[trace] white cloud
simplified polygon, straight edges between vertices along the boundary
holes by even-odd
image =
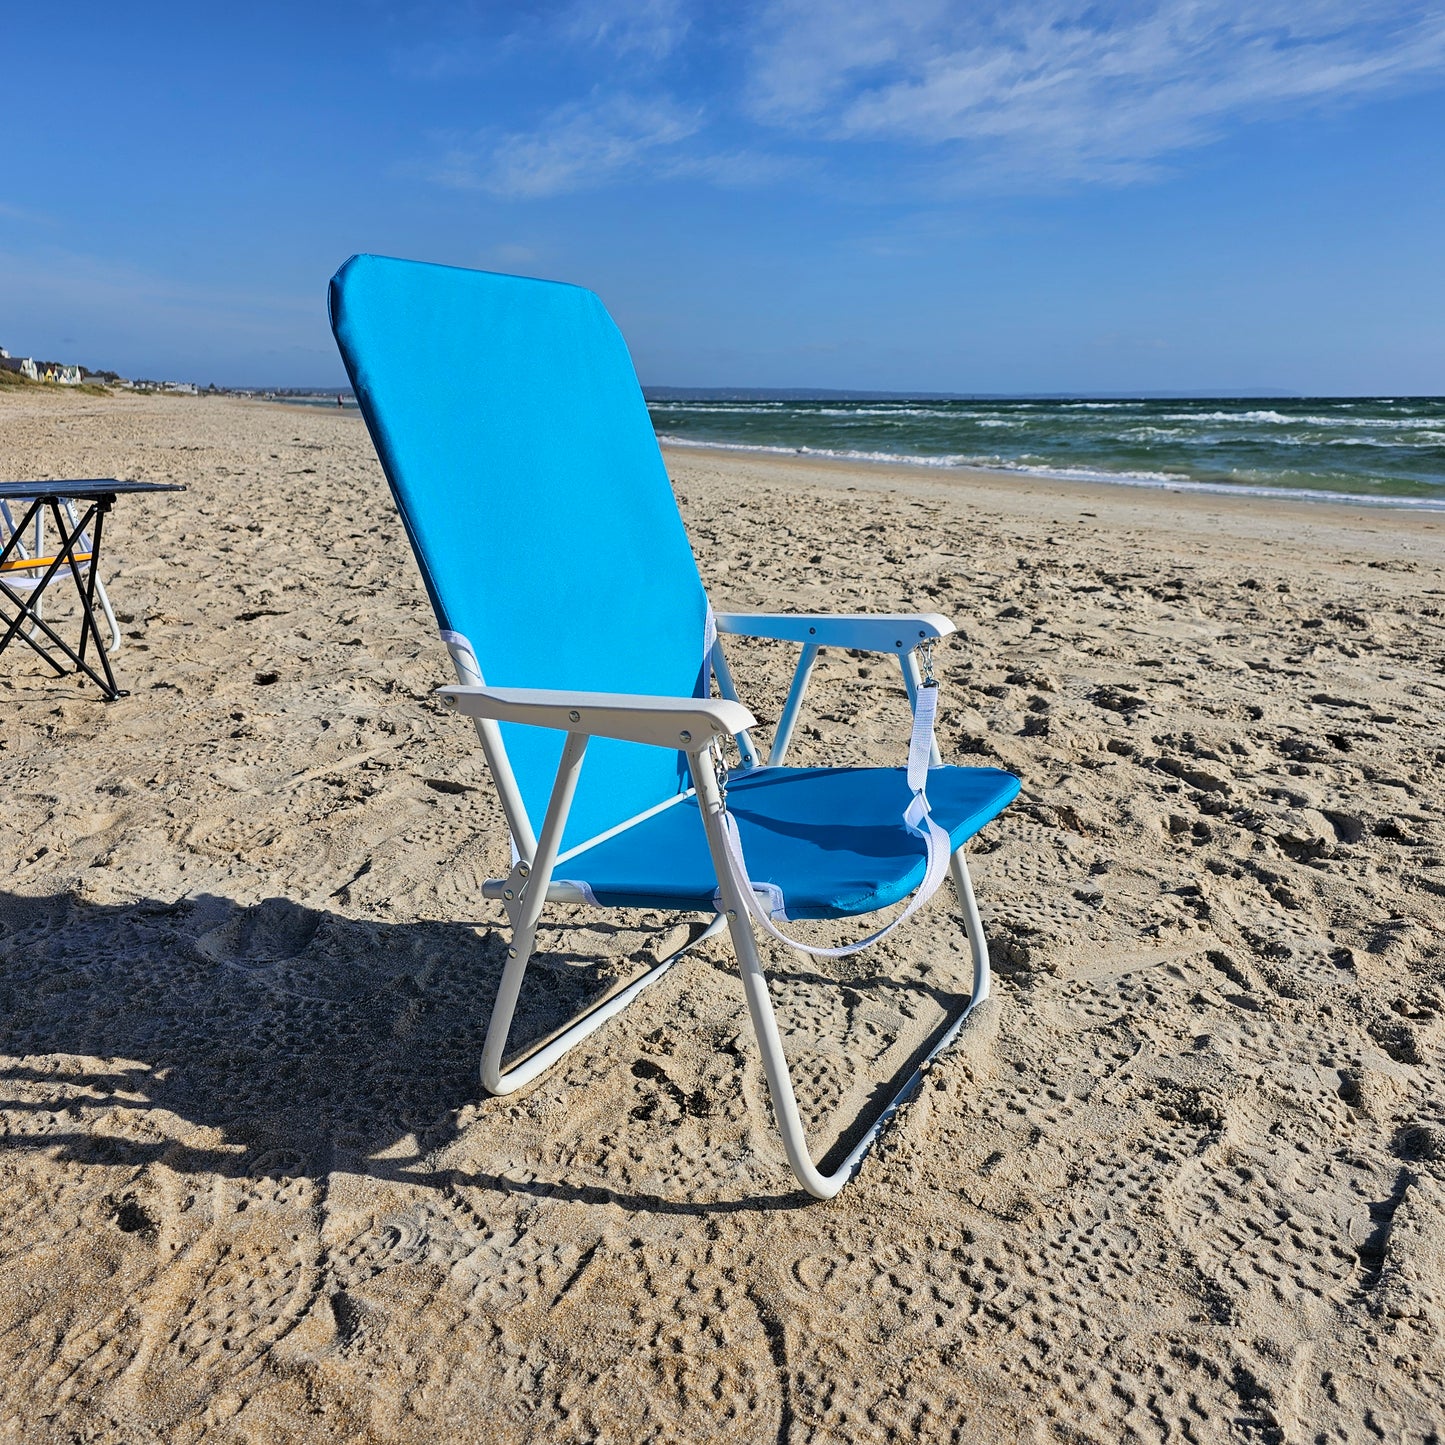
[[[54,216],[41,212],[0,201],[0,219],[26,224],[46,226],[54,226],[59,223]]]
[[[935,0],[901,0],[885,7],[859,0],[785,0],[765,17],[754,46],[749,102],[752,115],[765,124],[837,141],[892,141],[927,147],[965,146],[973,169],[1012,166],[1036,176],[1125,179],[1150,172],[1158,157],[1214,138],[1226,124],[1306,106],[1353,101],[1445,73],[1445,15],[1424,6],[1308,0],[1247,5],[1237,0],[1177,0],[1109,7],[1050,0],[987,9]]]
[[[624,94],[584,103],[573,103],[557,108],[534,132],[483,133],[453,147],[436,173],[436,179],[459,188],[484,190],[509,199],[531,199],[602,185],[643,169],[660,153],[670,152],[699,129],[702,115],[665,99],[641,101]]]
[[[658,159],[654,174],[667,179],[698,179],[726,189],[737,189],[774,184],[806,175],[815,169],[808,161],[798,157],[745,148],[692,154],[684,153]]]
[[[517,268],[536,264],[540,258],[540,252],[534,247],[518,243],[499,243],[487,249],[483,258],[487,264],[500,266],[504,268]]]
[[[654,61],[663,59],[681,44],[689,29],[691,17],[683,0],[632,0],[619,4],[617,0],[575,0],[561,18],[561,33],[571,41],[602,46],[622,55],[635,54]]]
[[[472,76],[490,76],[510,66],[525,65],[539,55],[555,55],[568,50],[600,50],[637,71],[662,60],[681,47],[692,29],[694,0],[566,0],[562,3],[507,7],[483,4],[452,4],[431,13],[419,27],[424,32],[398,47],[390,57],[395,68],[408,78],[425,82],[448,82]]]
[[[942,193],[971,185],[1031,188],[1081,180],[1118,183],[1157,176],[1175,153],[1210,142],[1251,121],[1328,106],[1339,107],[1445,78],[1445,11],[1422,0],[1019,0],[762,0],[723,15],[692,0],[569,0],[523,14],[492,52],[583,67],[589,92],[550,110],[530,129],[495,127],[455,137],[431,176],[445,184],[514,199],[534,199],[626,181],[684,179],[740,188],[829,175],[832,188],[863,194]]]

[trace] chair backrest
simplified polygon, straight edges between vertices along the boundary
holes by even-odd
[[[31,529],[31,540],[27,543],[22,537],[13,554],[17,559],[28,557],[38,557],[44,555],[44,508],[35,511]],[[16,535],[16,523],[8,501],[0,501],[0,547]],[[15,507],[22,516],[30,504],[30,499],[14,498]]]
[[[21,537],[5,566],[4,581],[15,591],[32,591],[39,587],[42,576],[49,567],[52,557],[46,546],[46,508],[36,508],[28,528],[30,538]],[[8,544],[17,532],[15,515],[24,516],[33,499],[13,498],[8,501],[0,501],[0,549]],[[80,532],[78,550],[80,560],[75,564],[82,575],[89,573],[91,544],[88,533]],[[60,504],[72,530],[77,520],[73,502],[64,499]],[[37,597],[36,606],[38,616],[40,603]],[[12,513],[11,500],[16,508]]]
[[[412,544],[441,629],[466,637],[488,685],[694,696],[702,691],[706,599],[625,342],[595,294],[558,283],[361,255],[341,267],[329,287],[332,326],[359,404]],[[685,760],[661,749],[599,739],[590,745],[562,846],[570,846],[654,806],[687,787]],[[504,724],[503,743],[534,830],[539,832],[563,740],[557,732]]]

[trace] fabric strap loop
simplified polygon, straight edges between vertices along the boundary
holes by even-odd
[[[803,943],[779,931],[773,919],[787,920],[782,892],[775,884],[754,884],[749,876],[736,821],[723,805],[721,819],[726,845],[726,861],[734,887],[754,920],[768,935],[787,946],[819,958],[841,958],[863,950],[883,939],[930,900],[947,875],[952,850],[949,835],[932,818],[926,796],[926,781],[931,757],[938,692],[937,684],[926,684],[918,689],[909,748],[907,778],[913,796],[902,817],[906,828],[923,840],[926,852],[925,876],[904,911],[895,919],[857,942],[836,947],[822,947]],[[714,897],[720,912],[724,906],[721,888]],[[758,894],[766,893],[771,907],[765,907]]]

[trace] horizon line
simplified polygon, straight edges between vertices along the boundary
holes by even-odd
[[[921,389],[909,390],[736,386],[704,387],[640,384],[645,400],[781,400],[932,401],[1131,400],[1280,400],[1284,401],[1333,400],[1445,400],[1445,392],[1303,392],[1280,388],[1073,390],[1000,392],[959,392]],[[216,388],[225,393],[251,392],[296,398],[340,395],[355,400],[350,386],[291,386],[235,385]]]

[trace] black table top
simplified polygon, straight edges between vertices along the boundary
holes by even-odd
[[[78,500],[92,500],[122,494],[186,490],[183,485],[109,479],[61,479],[57,480],[16,481],[0,482],[0,500],[66,498]]]

